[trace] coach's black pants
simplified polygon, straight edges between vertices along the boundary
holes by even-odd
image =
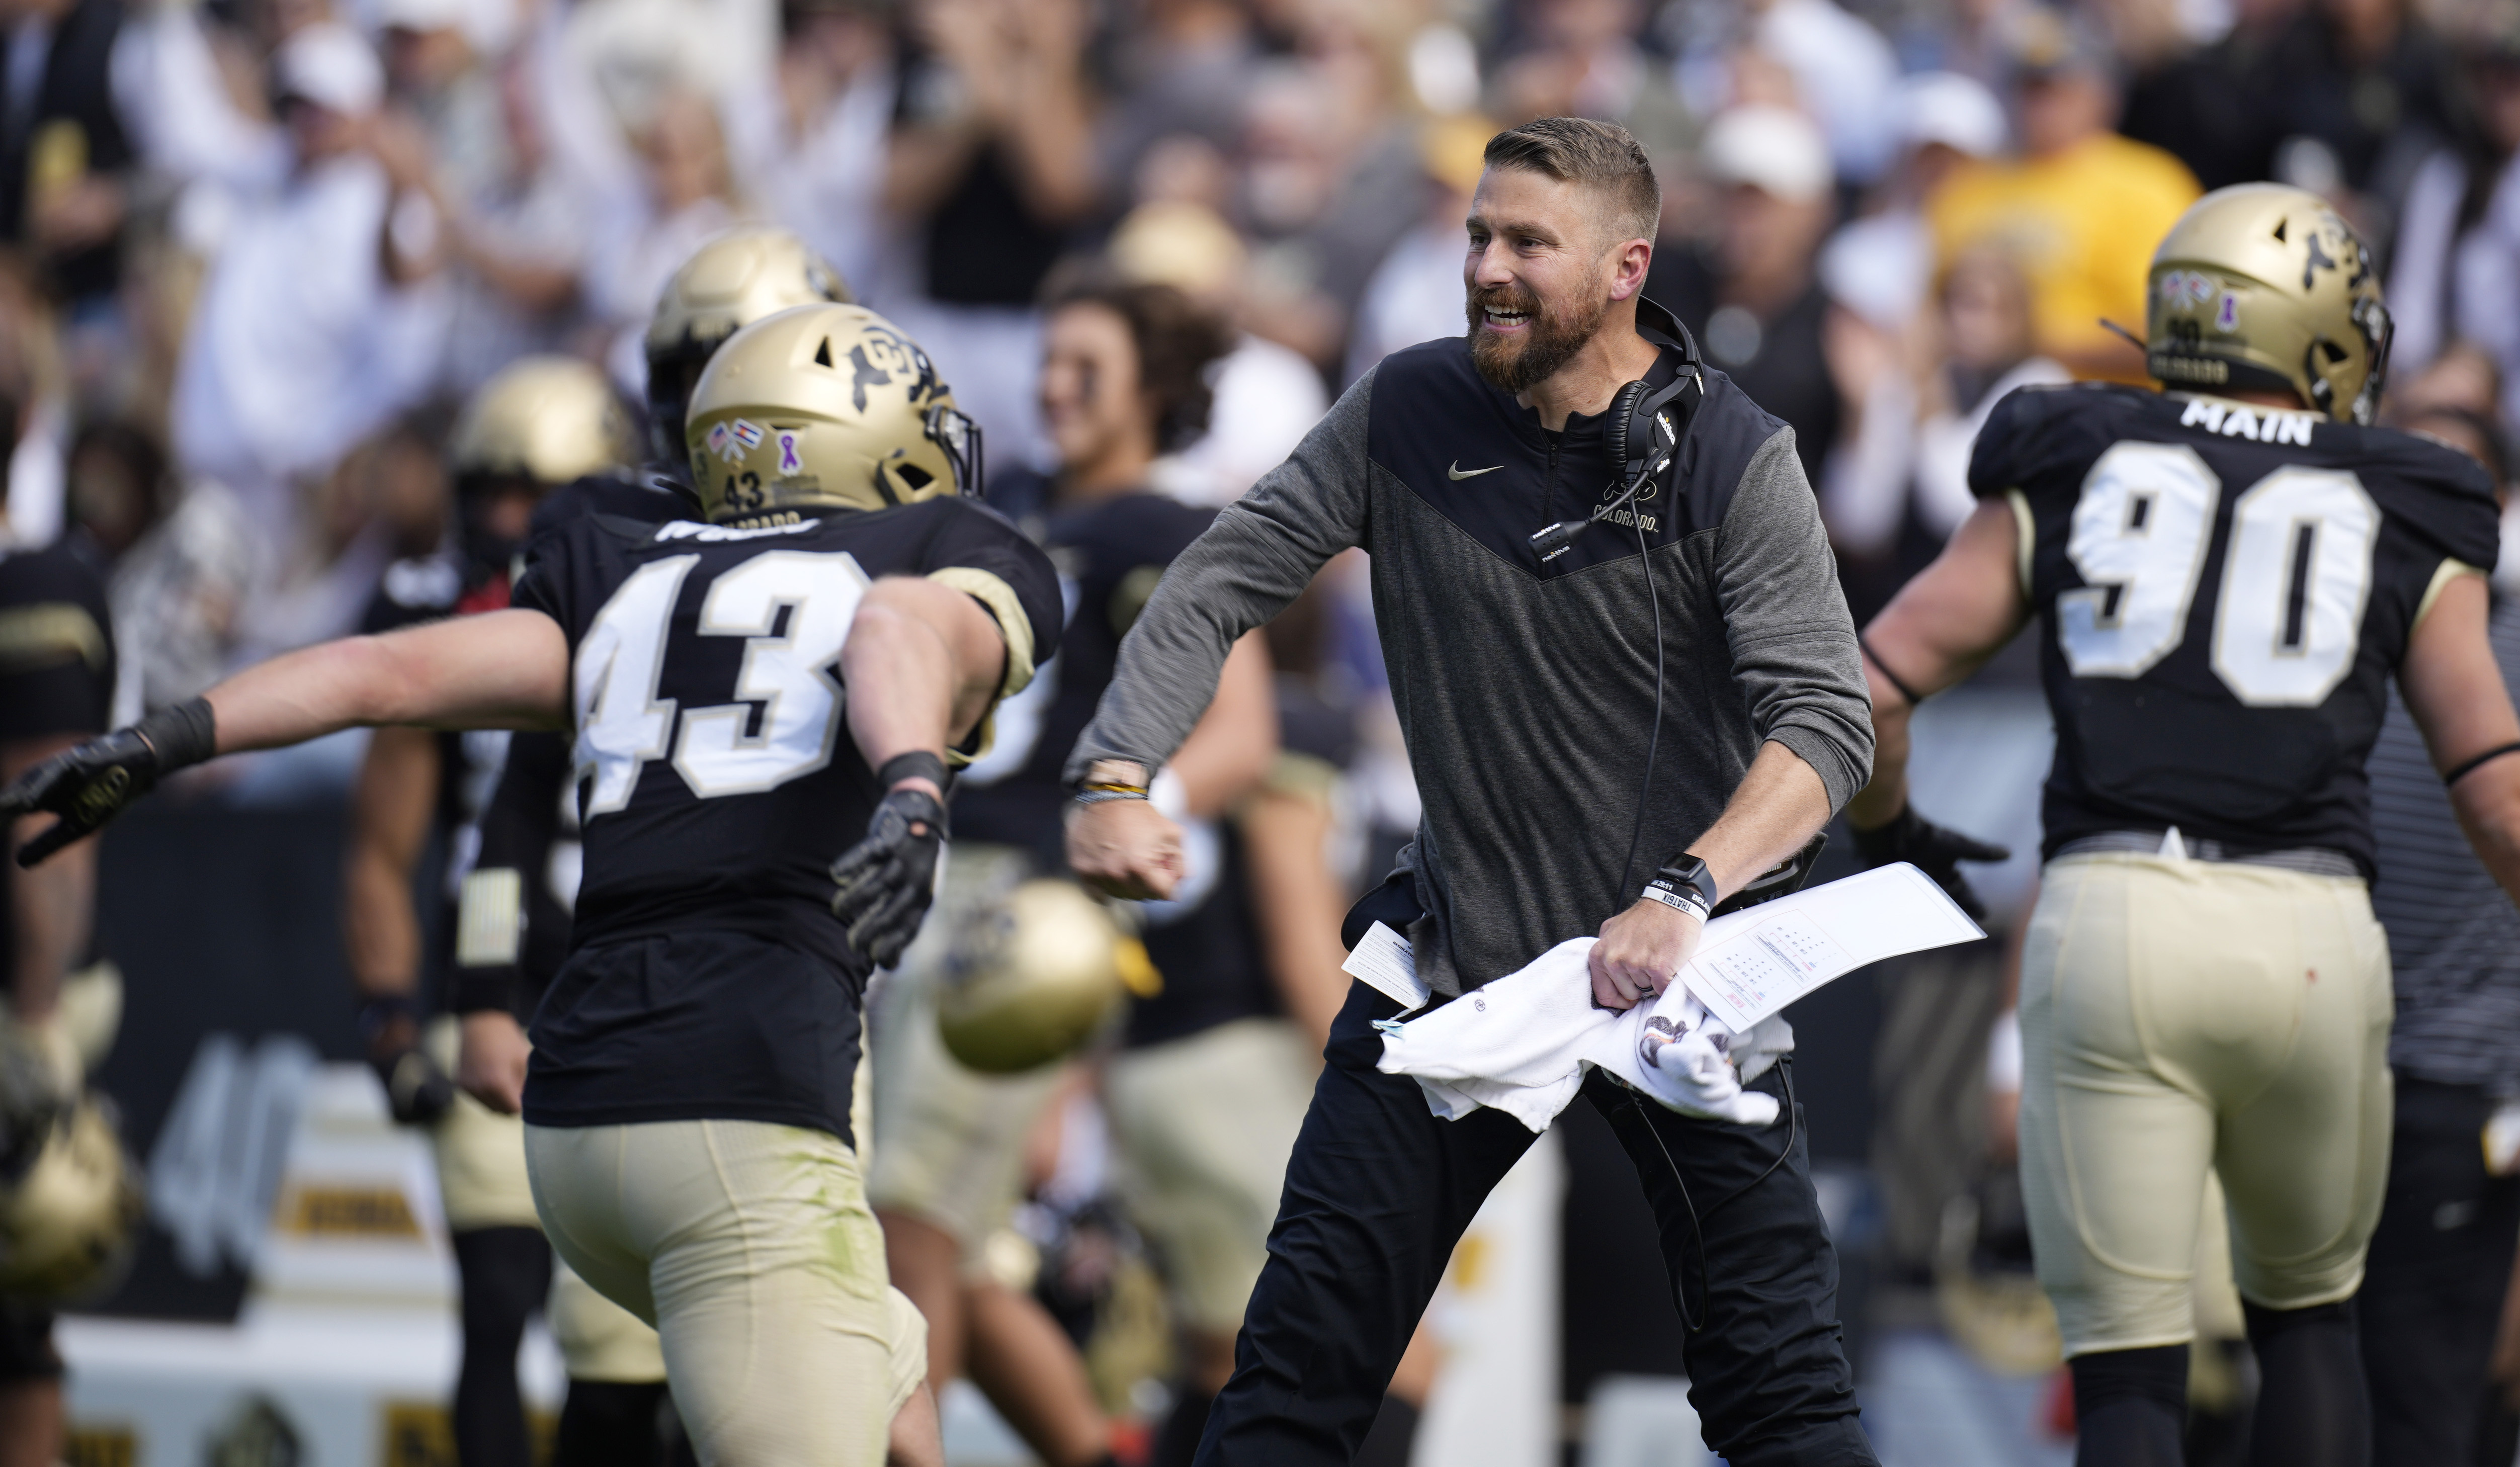
[[[2488,1370],[2520,1228],[2520,1178],[2492,1178],[2485,1172],[2481,1135],[2493,1104],[2480,1089],[2440,1085],[2403,1076],[2397,1079],[2393,1144],[2384,1210],[2371,1242],[2359,1303],[2362,1353],[2373,1409],[2374,1467],[2470,1467],[2489,1403]]]
[[[1511,1116],[1485,1108],[1451,1123],[1432,1116],[1415,1080],[1376,1072],[1382,1043],[1371,1023],[1398,1012],[1392,1000],[1358,983],[1333,1026],[1322,1076],[1288,1167],[1282,1206],[1237,1347],[1237,1370],[1212,1409],[1196,1461],[1200,1467],[1278,1467],[1349,1463],[1372,1424],[1384,1389],[1461,1236],[1487,1195],[1535,1139]],[[1634,1162],[1659,1222],[1666,1263],[1701,1331],[1689,1334],[1685,1354],[1707,1443],[1734,1467],[1876,1462],[1863,1434],[1835,1313],[1836,1265],[1811,1182],[1805,1134],[1783,1118],[1764,1131],[1686,1118],[1638,1097],[1596,1073],[1584,1092],[1608,1118]],[[1782,1092],[1774,1071],[1753,1088]],[[1669,1288],[1659,1277],[1638,1279],[1639,1288]]]

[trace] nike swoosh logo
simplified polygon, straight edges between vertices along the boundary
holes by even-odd
[[[1458,467],[1458,460],[1448,467],[1448,478],[1457,481],[1483,474],[1496,471],[1502,468],[1502,465],[1468,470],[1461,470]]]

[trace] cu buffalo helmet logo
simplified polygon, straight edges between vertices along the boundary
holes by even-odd
[[[852,373],[852,405],[860,413],[866,412],[869,385],[889,386],[897,380],[905,380],[911,403],[917,407],[942,390],[931,361],[919,345],[886,327],[870,325],[860,342],[850,348],[848,358]]]

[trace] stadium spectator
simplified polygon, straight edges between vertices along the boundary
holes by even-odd
[[[1825,359],[1824,328],[1827,306],[1814,265],[1818,245],[1834,217],[1831,166],[1825,139],[1809,116],[1783,108],[1751,105],[1723,112],[1709,125],[1700,160],[1708,178],[1722,189],[1719,233],[1710,248],[1657,250],[1645,290],[1693,330],[1709,362],[1725,371],[1761,408],[1794,427],[1797,451],[1809,478],[1818,483],[1822,460],[1837,437],[1843,410]]]
[[[1091,143],[1095,104],[1084,67],[1092,17],[1085,0],[919,0],[910,9],[900,113],[889,143],[883,199],[911,255],[917,297],[888,303],[893,317],[927,349],[956,390],[958,404],[981,422],[996,452],[1031,456],[1043,447],[1032,391],[1041,336],[1034,299],[1076,230],[1102,203],[1104,189]]]
[[[1328,408],[1321,378],[1309,362],[1282,344],[1244,330],[1247,250],[1226,222],[1195,203],[1159,201],[1133,210],[1114,231],[1108,250],[1112,266],[1127,281],[1174,286],[1231,328],[1233,346],[1204,370],[1213,395],[1205,431],[1158,460],[1148,474],[1149,485],[1194,505],[1221,505],[1240,496],[1259,476],[1285,457]]]
[[[1857,426],[1819,485],[1822,514],[1835,548],[1851,609],[1868,619],[1911,577],[1926,566],[1976,504],[1967,484],[1968,462],[1979,430],[1998,402],[2017,387],[2071,381],[2068,371],[2034,350],[2028,283],[2015,260],[1991,243],[1965,249],[1943,276],[1935,330],[1941,359],[1920,374],[1898,355],[1898,343],[1841,315],[1831,320],[1830,359],[1856,411]]]
[[[2485,1461],[2481,1432],[2495,1402],[2490,1371],[2520,1226],[2520,1157],[2497,1154],[2488,1120],[2520,1104],[2520,917],[2472,852],[2420,732],[2396,693],[2368,765],[2379,863],[2371,903],[2388,935],[2397,1009],[2388,1053],[2396,1084],[2389,1182],[2360,1299],[2362,1360],[2373,1402],[2373,1467]],[[2480,405],[2455,380],[2411,382],[2397,417],[2402,425],[2451,443],[2485,463],[2498,485],[2509,482],[2508,447],[2489,396]],[[2505,688],[2520,685],[2520,603],[2503,589],[2494,599],[2488,632]]]
[[[2323,194],[2341,203],[2385,248],[2398,206],[2413,170],[2427,153],[2453,134],[2454,63],[2449,44],[2407,0],[2317,0],[2298,12],[2259,64],[2265,81],[2252,92],[2253,113],[2266,152],[2254,160],[2253,177],[2273,177]]]
[[[773,156],[753,164],[755,175],[780,179],[780,188],[764,191],[763,205],[776,220],[793,230],[861,295],[884,289],[879,264],[886,236],[881,206],[885,140],[898,101],[894,48],[882,9],[869,0],[797,0],[781,8],[783,34],[776,88],[756,94],[778,108]]]
[[[2520,8],[2504,4],[2477,13],[2460,55],[2472,120],[2456,139],[2438,148],[2416,168],[2400,213],[2388,282],[2389,301],[2396,328],[2392,370],[2407,382],[2462,337],[2491,354],[2505,385],[2520,383],[2520,189],[2513,185],[2510,161],[2520,147]],[[2507,422],[2520,404],[2507,396],[2498,409]]]
[[[1495,127],[1484,118],[1462,117],[1430,124],[1420,135],[1420,158],[1428,181],[1427,205],[1418,225],[1390,247],[1368,282],[1351,328],[1343,380],[1351,383],[1389,353],[1436,337],[1459,333],[1464,326],[1462,281],[1470,199],[1482,168],[1482,152]]]
[[[110,311],[117,281],[117,245],[130,204],[130,172],[133,156],[109,78],[124,12],[119,0],[12,0],[0,12],[9,24],[5,69],[0,71],[0,236],[42,261],[54,290],[83,314]]]
[[[440,214],[453,298],[443,388],[450,396],[472,391],[502,367],[524,355],[561,349],[571,342],[581,316],[586,241],[582,222],[588,190],[564,171],[549,143],[545,102],[534,94],[530,68],[513,60],[498,67],[495,76],[500,133],[497,170],[458,194],[441,181],[431,187]]]
[[[1638,39],[1645,9],[1640,0],[1521,0],[1511,15],[1523,46],[1500,66],[1491,92],[1492,110],[1505,126],[1546,116],[1578,115],[1625,125],[1662,167],[1685,159],[1701,127],[1672,86],[1669,71],[1644,51]]]
[[[210,268],[178,370],[172,410],[175,458],[187,476],[212,478],[233,491],[253,527],[262,591],[245,610],[265,645],[287,646],[346,630],[383,562],[372,545],[341,560],[343,546],[314,534],[313,495],[348,450],[425,391],[439,357],[443,324],[442,293],[399,277],[396,221],[410,217],[370,147],[384,81],[373,49],[346,26],[327,22],[295,30],[273,56],[274,88],[292,138],[294,168],[276,190],[242,204]]]
[[[164,452],[147,433],[124,422],[99,421],[81,427],[68,455],[67,505],[68,516],[107,564],[117,560],[168,512],[170,490]]]
[[[1234,147],[1240,130],[1244,106],[1261,62],[1248,11],[1232,0],[1145,0],[1116,40],[1113,100],[1099,126],[1098,148],[1103,176],[1114,179],[1135,178],[1150,151],[1169,141],[1193,138],[1218,154]]]
[[[617,379],[626,387],[645,389],[644,331],[658,294],[672,275],[699,244],[748,215],[738,190],[721,116],[712,102],[698,90],[678,85],[662,94],[638,136],[643,176],[636,191],[614,197],[608,224],[594,240],[587,266],[588,301],[600,323],[612,333],[608,359]]]
[[[2143,285],[2153,246],[2200,191],[2185,167],[2170,155],[2108,131],[2118,106],[2113,63],[2101,42],[2062,15],[2049,12],[2020,25],[2013,53],[2013,95],[2023,155],[2017,161],[1973,163],[1955,172],[1926,204],[1940,264],[1947,265],[1965,246],[1992,238],[2013,251],[2030,278],[2038,349],[2082,377],[2143,381],[2141,353],[2099,323],[2104,319],[2128,326],[2144,320]]]
[[[1965,75],[1947,71],[1921,73],[1903,80],[1897,110],[1901,157],[1866,214],[1840,227],[1823,245],[1817,268],[1832,302],[1846,308],[1874,330],[1896,335],[1914,329],[1919,312],[1928,306],[1937,270],[1932,235],[1921,205],[1964,161],[1992,159],[2005,152],[2008,130],[2001,102],[1984,85]]]
[[[2208,190],[2263,177],[2267,162],[2265,119],[2271,113],[2266,91],[2287,85],[2287,79],[2265,65],[2270,51],[2301,9],[2301,0],[2238,0],[2231,5],[2229,30],[2208,43],[2167,56],[2129,74],[2117,129],[2128,137],[2177,155]]]

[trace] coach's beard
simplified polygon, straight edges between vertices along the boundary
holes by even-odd
[[[1596,280],[1581,288],[1570,306],[1550,306],[1520,286],[1473,289],[1466,299],[1468,336],[1474,368],[1483,378],[1501,391],[1517,395],[1551,377],[1594,336],[1605,317],[1609,302]],[[1489,327],[1485,318],[1489,310],[1524,314],[1530,323],[1519,332],[1508,334]]]

